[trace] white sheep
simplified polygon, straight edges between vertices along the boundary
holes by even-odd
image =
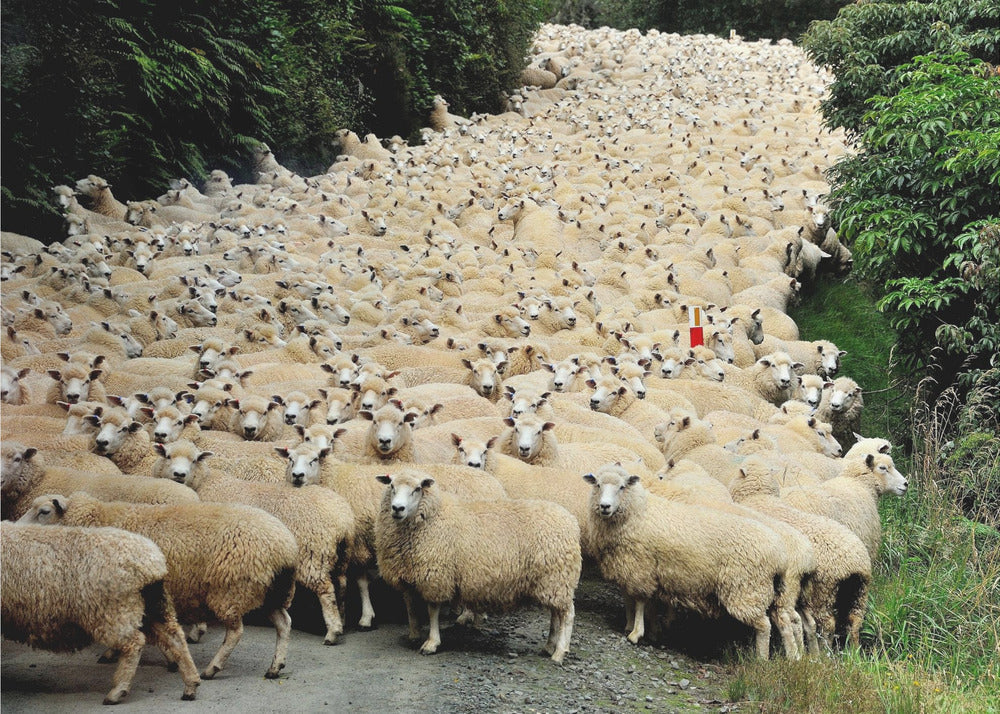
[[[265,677],[276,678],[285,664],[291,625],[287,609],[294,593],[294,577],[297,549],[294,537],[276,518],[255,508],[226,504],[193,503],[171,506],[99,502],[83,491],[68,496],[39,497],[21,521],[47,524],[98,526],[113,526],[146,536],[163,551],[169,570],[163,582],[177,609],[178,620],[184,625],[202,622],[207,614],[217,619],[227,630],[223,644],[200,676],[211,680],[222,668],[243,634],[243,615],[259,607],[265,609],[278,634],[274,657]]]
[[[75,651],[97,641],[120,653],[111,688],[103,704],[118,704],[129,691],[145,642],[154,641],[179,669],[184,682],[183,700],[194,700],[200,680],[176,618],[173,605],[163,587],[168,567],[162,551],[148,538],[114,528],[55,528],[4,521],[0,526],[0,565],[4,573],[4,595],[2,601],[3,636],[30,644],[34,647],[62,651]]]
[[[259,508],[278,518],[292,533],[298,546],[296,581],[316,594],[319,600],[327,630],[323,644],[335,645],[343,630],[333,579],[344,576],[347,563],[344,554],[354,546],[354,515],[346,501],[338,495],[319,486],[296,487],[287,483],[253,483],[234,478],[206,463],[213,453],[201,450],[191,442],[183,440],[167,444],[157,444],[155,448],[161,459],[154,467],[152,476],[182,483],[198,493],[200,500],[208,502],[238,503]]]
[[[475,611],[511,608],[527,598],[550,610],[550,631],[545,647],[554,662],[562,662],[569,648],[575,613],[573,598],[582,567],[577,521],[562,507],[545,501],[514,500],[462,502],[436,487],[434,479],[405,472],[377,477],[386,487],[375,528],[375,541],[380,572],[388,584],[405,592],[412,640],[420,638],[412,596],[417,595],[427,602],[431,631],[419,650],[424,654],[435,654],[440,644],[439,617],[442,604],[456,599]]]
[[[783,588],[784,545],[776,534],[759,523],[726,513],[670,501],[651,494],[640,484],[640,478],[614,465],[602,468],[597,474],[586,474],[583,479],[592,485],[590,516],[585,526],[604,577],[619,586],[634,609],[627,624],[629,641],[636,644],[645,634],[644,611],[647,602],[657,599],[713,617],[724,612],[756,630],[756,656],[768,659],[771,628],[768,612]]]
[[[850,449],[855,441],[855,436],[861,427],[861,412],[864,406],[862,390],[855,380],[847,377],[841,377],[823,385],[822,398],[817,408],[817,416],[822,420],[831,424],[833,435],[844,449]]]

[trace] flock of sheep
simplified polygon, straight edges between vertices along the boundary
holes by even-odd
[[[283,669],[292,625],[287,610],[298,585],[318,595],[331,646],[345,631],[343,602],[349,577],[361,593],[360,630],[378,620],[367,587],[374,574],[402,592],[414,641],[422,638],[418,608],[426,604],[430,630],[419,651],[433,654],[441,644],[440,613],[448,603],[462,623],[530,601],[548,609],[552,620],[544,650],[559,663],[571,648],[575,591],[585,558],[623,591],[627,638],[635,644],[680,611],[731,616],[754,630],[760,658],[779,646],[790,659],[857,639],[880,535],[878,498],[907,489],[884,441],[859,438],[860,385],[838,374],[841,351],[828,341],[803,342],[786,309],[817,271],[849,271],[850,254],[826,223],[823,171],[845,150],[842,138],[823,129],[816,105],[828,81],[791,43],[543,26],[521,89],[501,116],[456,117],[439,100],[420,146],[341,132],[342,156],[324,175],[302,177],[282,167],[265,146],[256,155],[257,184],[237,185],[215,170],[201,192],[185,180],[157,199],[122,205],[99,176],[55,189],[70,236],[47,247],[28,237],[3,233],[2,534],[3,636],[62,651],[99,641],[118,662],[107,704],[125,696],[145,642],[154,641],[183,678],[185,700],[221,669],[240,638],[245,613],[263,607],[278,633],[268,678]],[[199,673],[185,644],[203,635],[207,623],[226,628],[224,644]],[[705,314],[705,346],[689,344],[688,307]]]

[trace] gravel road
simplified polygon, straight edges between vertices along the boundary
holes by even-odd
[[[384,621],[370,633],[349,629],[337,647],[323,647],[318,606],[307,592],[299,596],[292,614],[295,625],[285,673],[276,681],[262,677],[274,649],[273,628],[250,624],[226,667],[215,680],[202,682],[196,702],[182,702],[180,677],[166,672],[160,653],[148,647],[123,708],[154,714],[172,712],[213,713],[299,711],[362,712],[518,713],[735,711],[725,700],[727,670],[715,652],[693,652],[697,658],[657,645],[632,646],[622,635],[624,613],[617,590],[586,571],[576,595],[577,616],[570,653],[561,667],[539,654],[548,623],[548,614],[537,608],[489,617],[481,630],[442,622],[442,649],[434,656],[420,656],[408,641],[401,601],[396,594],[376,587],[376,609]],[[97,664],[98,647],[73,655],[57,655],[5,641],[2,646],[2,706],[4,712],[107,712],[100,703],[110,684],[111,666]],[[203,666],[220,644],[223,632],[217,627],[191,649],[195,662]]]

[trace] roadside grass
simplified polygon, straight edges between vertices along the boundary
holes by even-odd
[[[940,402],[931,409],[914,409],[915,391],[910,381],[893,375],[891,354],[895,336],[860,286],[851,282],[822,281],[793,313],[803,339],[828,339],[847,351],[841,373],[855,378],[864,390],[863,435],[884,437],[909,449],[893,449],[897,465],[909,477],[909,490],[904,497],[885,496],[880,505],[884,533],[879,555],[873,565],[873,578],[860,648],[796,663],[778,657],[766,662],[738,659],[728,692],[731,701],[752,704],[754,712],[870,712],[1000,713],[1000,534],[996,527],[995,499],[1000,493],[1000,438],[993,427],[971,433],[977,450],[972,475],[977,492],[990,494],[962,512],[968,498],[944,470],[954,446],[945,440],[944,424],[954,416]]]

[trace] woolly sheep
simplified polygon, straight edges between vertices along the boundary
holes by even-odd
[[[183,440],[155,447],[161,459],[154,467],[152,475],[182,483],[196,492],[201,500],[207,502],[237,503],[259,508],[278,518],[292,533],[298,546],[296,581],[316,594],[319,600],[327,629],[323,644],[334,645],[343,631],[333,578],[342,576],[346,569],[346,560],[341,556],[354,546],[354,515],[346,501],[338,495],[319,486],[294,487],[287,483],[253,483],[233,478],[206,463],[213,453],[201,450],[190,441]]]
[[[816,621],[816,630],[819,635],[832,639],[845,635],[857,646],[867,600],[867,595],[871,577],[871,559],[864,545],[852,532],[836,521],[797,509],[778,497],[779,486],[768,465],[752,455],[746,459],[733,480],[731,490],[734,500],[791,525],[809,538],[814,550],[817,568],[812,585],[810,610]],[[811,652],[817,652],[818,643],[811,639],[806,641]]]
[[[442,604],[457,599],[474,611],[511,608],[527,598],[549,609],[551,615],[549,635],[545,647],[554,662],[562,662],[568,651],[575,613],[573,598],[583,564],[579,546],[579,527],[574,518],[559,505],[543,501],[515,500],[462,502],[436,488],[434,479],[405,472],[377,477],[386,487],[376,524],[375,539],[380,572],[388,584],[405,592],[412,640],[419,638],[412,596],[418,595],[427,602],[431,631],[419,650],[424,654],[435,654],[440,644],[439,617]]]
[[[640,483],[640,478],[613,464],[583,478],[592,485],[590,517],[585,525],[604,577],[619,586],[630,603],[634,601],[634,614],[628,619],[629,641],[636,644],[645,634],[644,611],[647,602],[657,599],[711,616],[724,612],[756,630],[756,656],[768,659],[771,628],[768,612],[782,588],[783,544],[777,535],[759,523],[725,513],[670,501],[649,493]]]
[[[21,521],[64,525],[113,526],[146,536],[163,551],[169,569],[164,582],[182,624],[194,624],[212,616],[226,628],[226,636],[220,648],[200,676],[210,680],[222,669],[242,635],[244,614],[263,606],[278,635],[273,661],[264,676],[276,679],[285,663],[291,624],[287,610],[294,592],[294,571],[298,549],[293,536],[276,518],[255,508],[228,504],[190,503],[177,506],[145,505],[100,502],[81,491],[68,497],[54,496],[38,498]]]
[[[35,498],[48,493],[74,492],[83,489],[99,499],[158,504],[178,504],[198,501],[197,497],[188,490],[171,483],[121,474],[87,472],[53,463],[52,452],[42,454],[38,449],[5,438],[2,448],[2,511],[4,519],[17,519],[27,511]]]
[[[856,440],[855,436],[860,429],[861,413],[864,405],[861,387],[852,378],[840,377],[832,382],[823,384],[822,398],[817,408],[817,416],[822,420],[831,423],[833,435],[844,449],[850,449]]]
[[[103,704],[117,704],[128,694],[145,642],[155,642],[179,669],[184,682],[183,700],[193,700],[200,680],[176,618],[173,605],[163,588],[168,566],[161,550],[148,538],[114,528],[55,528],[4,521],[0,526],[4,591],[2,602],[3,635],[39,648],[71,652],[98,641],[120,653],[111,688]]]
[[[881,523],[878,511],[878,501],[881,496],[888,493],[901,496],[906,493],[908,481],[895,467],[892,457],[882,453],[866,453],[845,460],[839,476],[811,487],[791,488],[782,491],[781,498],[790,505],[801,510],[828,517],[845,525],[861,539],[872,558],[876,557],[881,538]]]
[[[249,441],[273,441],[281,437],[283,430],[283,417],[278,402],[257,395],[249,394],[237,399],[230,399],[228,405],[234,409],[229,421],[228,429],[231,433],[236,434]]]

